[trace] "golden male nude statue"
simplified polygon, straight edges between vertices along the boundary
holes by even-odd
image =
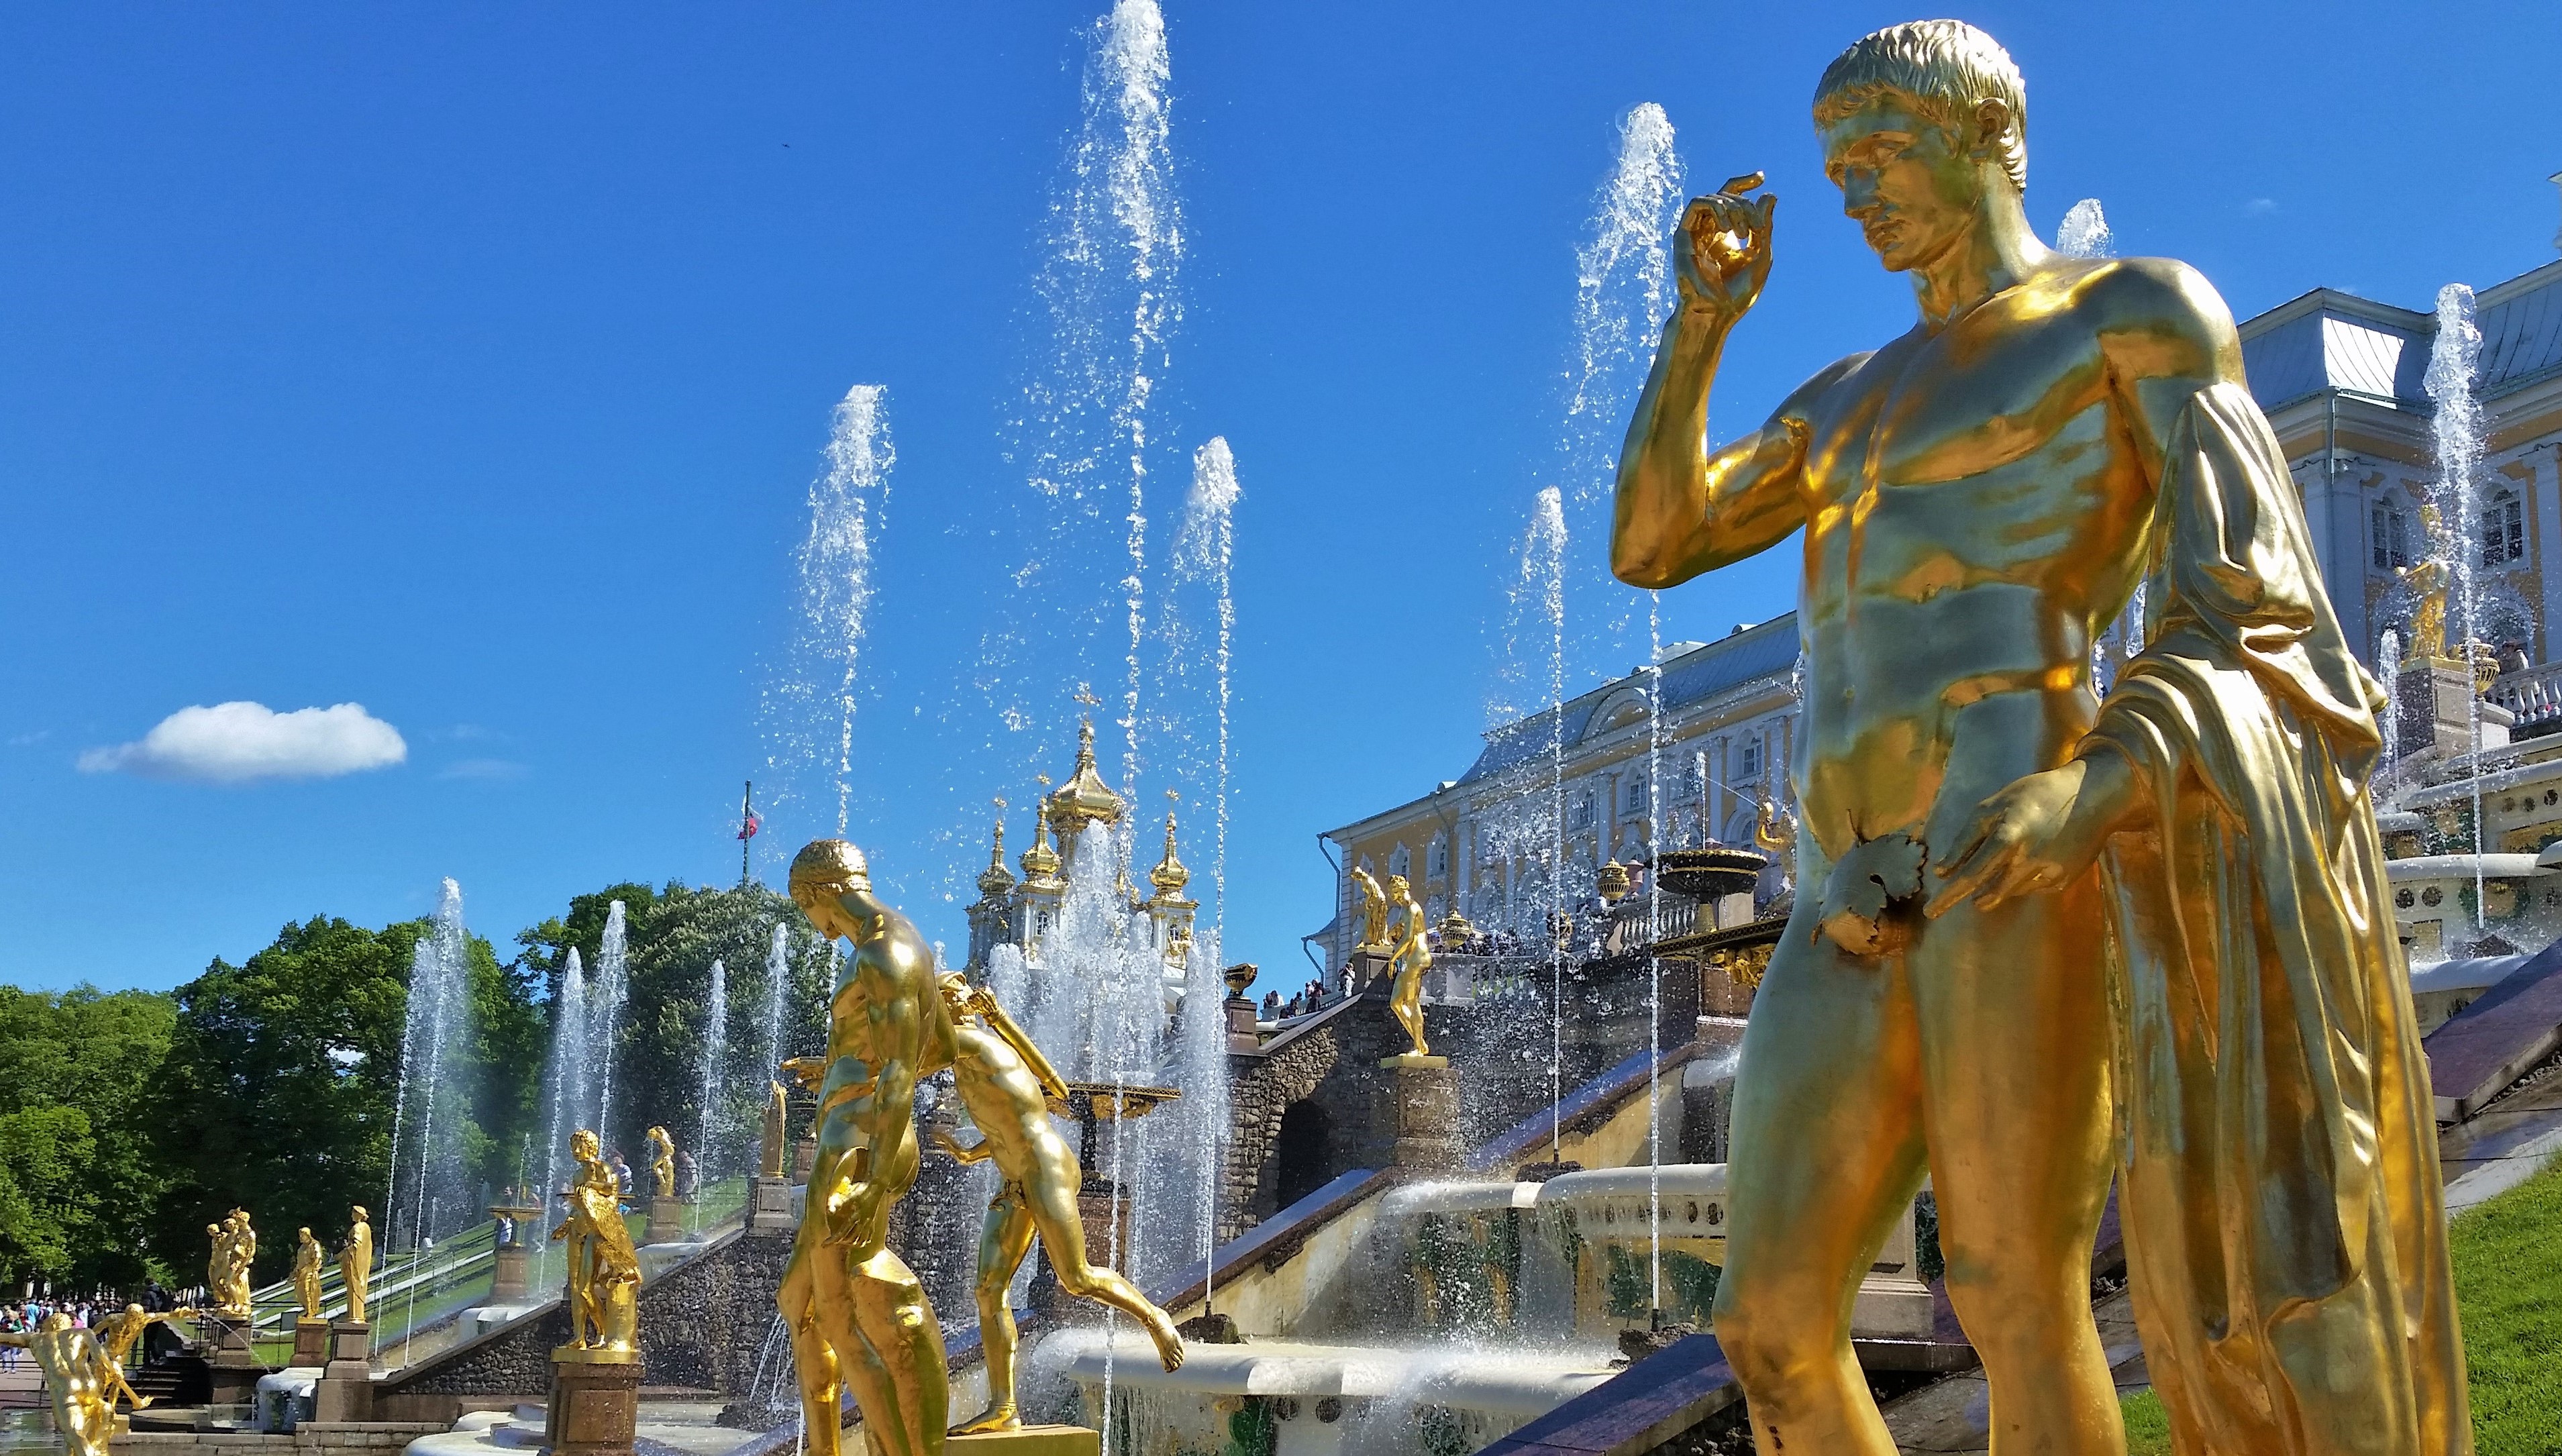
[[[1055,1130],[1049,1103],[1067,1099],[1069,1087],[988,991],[953,974],[940,983],[956,1035],[955,1089],[982,1139],[967,1149],[938,1133],[942,1149],[966,1165],[993,1160],[1004,1182],[983,1222],[975,1289],[990,1395],[988,1409],[953,1431],[954,1435],[1019,1429],[1014,1365],[1019,1334],[1007,1299],[1008,1286],[1038,1233],[1062,1292],[1115,1307],[1138,1321],[1153,1338],[1166,1370],[1183,1365],[1183,1346],[1170,1317],[1116,1271],[1089,1265],[1077,1198],[1082,1177],[1077,1156]]]
[[[565,1241],[572,1340],[562,1349],[628,1357],[637,1351],[637,1298],[641,1280],[640,1261],[624,1216],[620,1181],[601,1155],[600,1141],[594,1131],[579,1129],[573,1135],[572,1150],[579,1167],[570,1186],[566,1215],[550,1233],[551,1240]]]
[[[955,1034],[940,995],[933,952],[909,920],[876,898],[861,851],[847,841],[816,840],[796,855],[788,881],[792,898],[823,936],[846,938],[855,949],[840,969],[830,1007],[826,1065],[817,1112],[818,1152],[803,1222],[777,1299],[793,1342],[811,1456],[837,1456],[840,1392],[850,1386],[873,1456],[941,1456],[946,1434],[948,1379],[945,1350],[933,1310],[913,1272],[886,1244],[890,1211],[915,1181],[920,1155],[914,1131],[914,1091],[919,1078],[952,1064]]]
[[[147,1312],[139,1303],[127,1303],[121,1310],[100,1319],[94,1327],[94,1338],[105,1363],[101,1369],[101,1395],[111,1403],[119,1396],[137,1411],[152,1404],[152,1397],[138,1395],[125,1379],[124,1368],[150,1324],[194,1318],[197,1312],[186,1308],[164,1312]]]
[[[2112,1035],[2125,1136],[2120,1184],[2139,1326],[2179,1452],[2462,1452],[2470,1438],[2428,1099],[2364,780],[2377,755],[2376,692],[2339,636],[2278,444],[2248,392],[2230,313],[2202,276],[2168,260],[2079,261],[2050,254],[2023,215],[2025,90],[2007,54],[1973,27],[1938,20],[1872,34],[1827,69],[1813,110],[1827,171],[1884,266],[1911,278],[1922,318],[1901,337],[1824,369],[1734,445],[1707,446],[1707,398],[1726,339],[1767,278],[1773,206],[1755,173],[1691,204],[1675,247],[1680,294],[1621,457],[1612,567],[1630,585],[1667,588],[1804,533],[1800,634],[1807,675],[1797,763],[1799,896],[1746,1029],[1734,1110],[1729,1250],[1713,1316],[1766,1453],[1894,1452],[1846,1337],[1853,1291],[1889,1223],[1930,1174],[1951,1299],[1985,1366],[1996,1452],[2120,1452],[2119,1414],[2087,1302],[2088,1253],[2110,1177]],[[2103,705],[2089,675],[2092,640],[2148,578],[2146,643]]]
[[[1389,1010],[1408,1035],[1411,1045],[1409,1056],[1422,1057],[1429,1055],[1422,1008],[1423,977],[1434,961],[1427,937],[1430,926],[1405,877],[1392,875],[1387,882],[1387,899],[1390,909],[1388,936],[1392,951],[1389,964],[1390,982]]]
[[[121,1384],[120,1373],[89,1330],[75,1327],[70,1315],[58,1313],[46,1317],[33,1331],[0,1333],[0,1344],[29,1349],[50,1396],[56,1429],[64,1441],[65,1456],[107,1456],[115,1420],[111,1390]],[[136,1409],[148,1401],[135,1401]]]

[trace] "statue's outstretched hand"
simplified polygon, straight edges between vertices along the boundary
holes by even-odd
[[[1678,287],[1684,308],[1721,328],[1732,326],[1752,306],[1768,276],[1775,195],[1765,193],[1755,200],[1742,196],[1763,185],[1763,174],[1756,172],[1729,180],[1717,194],[1695,199],[1688,205],[1674,244]]]
[[[1980,910],[1992,910],[2011,897],[2062,888],[2089,870],[2131,804],[2134,783],[2130,766],[2115,752],[2104,752],[2023,777],[1983,801],[1951,851],[1933,866],[1941,881],[1924,910],[1934,920],[1970,896]]]

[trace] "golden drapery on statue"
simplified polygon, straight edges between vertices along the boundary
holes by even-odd
[[[351,1207],[349,1234],[339,1253],[338,1264],[348,1303],[347,1321],[356,1324],[365,1323],[373,1257],[373,1236],[366,1209],[360,1204]]]
[[[562,1351],[585,1353],[589,1359],[637,1359],[637,1297],[641,1277],[638,1255],[623,1215],[620,1181],[602,1157],[596,1133],[582,1129],[573,1134],[572,1151],[580,1166],[569,1190],[567,1215],[549,1236],[566,1243],[572,1340]]]
[[[2119,1028],[2118,1116],[2126,1134],[2120,1193],[2136,1309],[2151,1371],[2181,1451],[2451,1452],[2470,1447],[2468,1400],[2454,1303],[2430,1086],[2387,896],[2380,841],[2365,783],[2378,758],[2381,694],[2350,654],[2325,595],[2282,450],[2248,392],[2228,382],[2194,397],[2174,431],[2154,513],[2148,644],[2125,668],[2092,732],[2139,768],[2152,812],[2108,849],[2111,979]]]

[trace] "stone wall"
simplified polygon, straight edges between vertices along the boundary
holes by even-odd
[[[112,1436],[109,1449],[113,1456],[391,1456],[419,1437],[448,1429],[448,1423],[407,1421],[332,1422],[304,1421],[291,1433],[264,1433],[217,1431],[136,1431]]]

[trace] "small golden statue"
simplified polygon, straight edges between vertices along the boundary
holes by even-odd
[[[2423,538],[2431,543],[2432,554],[2413,565],[2395,571],[2412,614],[2408,639],[2403,646],[2403,660],[2410,663],[2448,657],[2446,631],[2449,600],[2450,575],[2446,563],[2436,554],[2443,534],[2440,513],[2433,503],[2422,504]]]
[[[251,1272],[257,1249],[257,1238],[246,1210],[235,1207],[222,1221],[206,1226],[212,1246],[208,1267],[209,1312],[229,1319],[244,1319],[251,1314],[252,1291]]]
[[[122,1383],[119,1373],[90,1330],[75,1328],[70,1315],[58,1313],[46,1317],[34,1331],[0,1333],[0,1344],[30,1350],[50,1396],[56,1428],[64,1440],[65,1456],[106,1456],[115,1421],[111,1388]],[[148,1402],[135,1400],[136,1409]]]
[[[1003,1183],[984,1219],[975,1290],[990,1396],[986,1411],[953,1430],[953,1435],[1019,1429],[1014,1362],[1019,1337],[1006,1292],[1037,1234],[1064,1293],[1114,1307],[1136,1319],[1155,1341],[1163,1367],[1173,1371],[1184,1363],[1183,1346],[1171,1318],[1118,1272],[1089,1265],[1077,1199],[1082,1177],[1077,1155],[1056,1132],[1049,1107],[1068,1098],[1070,1088],[989,991],[947,974],[939,986],[955,1031],[954,1087],[982,1139],[965,1149],[943,1133],[935,1135],[942,1149],[964,1164],[994,1161]]]
[[[351,1207],[351,1223],[347,1239],[340,1249],[338,1264],[348,1303],[347,1323],[362,1324],[366,1322],[366,1306],[373,1253],[373,1238],[366,1209],[360,1205]]]
[[[321,1318],[323,1252],[308,1226],[297,1229],[298,1241],[290,1274],[301,1321],[314,1322]]]
[[[557,1352],[590,1352],[589,1359],[635,1356],[637,1329],[637,1296],[640,1280],[640,1265],[623,1214],[620,1184],[611,1166],[602,1159],[597,1134],[584,1128],[573,1135],[572,1152],[580,1165],[569,1191],[569,1212],[549,1235],[552,1240],[566,1240],[572,1341]]]
[[[1390,904],[1376,880],[1366,867],[1355,866],[1350,873],[1360,896],[1359,910],[1362,917],[1363,928],[1358,948],[1369,951],[1383,952],[1389,949],[1387,926]]]
[[[670,1136],[662,1126],[651,1126],[645,1135],[649,1171],[653,1179],[655,1197],[669,1198],[674,1196],[675,1184],[674,1145]]]
[[[197,1313],[189,1308],[157,1313],[147,1312],[138,1303],[128,1303],[124,1308],[99,1320],[92,1331],[105,1364],[101,1373],[101,1392],[111,1405],[119,1394],[136,1411],[150,1406],[151,1397],[137,1395],[124,1379],[124,1368],[147,1326],[175,1319],[191,1319]]]
[[[1428,925],[1423,909],[1414,898],[1406,878],[1392,875],[1387,883],[1387,892],[1395,907],[1393,946],[1389,967],[1392,978],[1388,1008],[1412,1040],[1410,1056],[1421,1057],[1429,1055],[1422,1014],[1423,976],[1434,961],[1427,938]]]
[[[788,1110],[785,1086],[780,1081],[770,1081],[768,1102],[763,1119],[759,1166],[761,1178],[782,1180],[786,1175]]]
[[[876,897],[862,852],[846,840],[815,840],[797,855],[790,872],[790,896],[824,938],[845,937],[855,949],[837,972],[817,1118],[817,1155],[805,1213],[777,1300],[793,1343],[809,1456],[838,1456],[840,1399],[848,1385],[862,1416],[865,1442],[873,1456],[941,1456],[950,1394],[945,1350],[934,1312],[916,1276],[886,1243],[890,1210],[914,1183],[919,1163],[913,1103],[917,1080],[953,1063],[956,1037],[938,986],[934,953],[910,921]]]

